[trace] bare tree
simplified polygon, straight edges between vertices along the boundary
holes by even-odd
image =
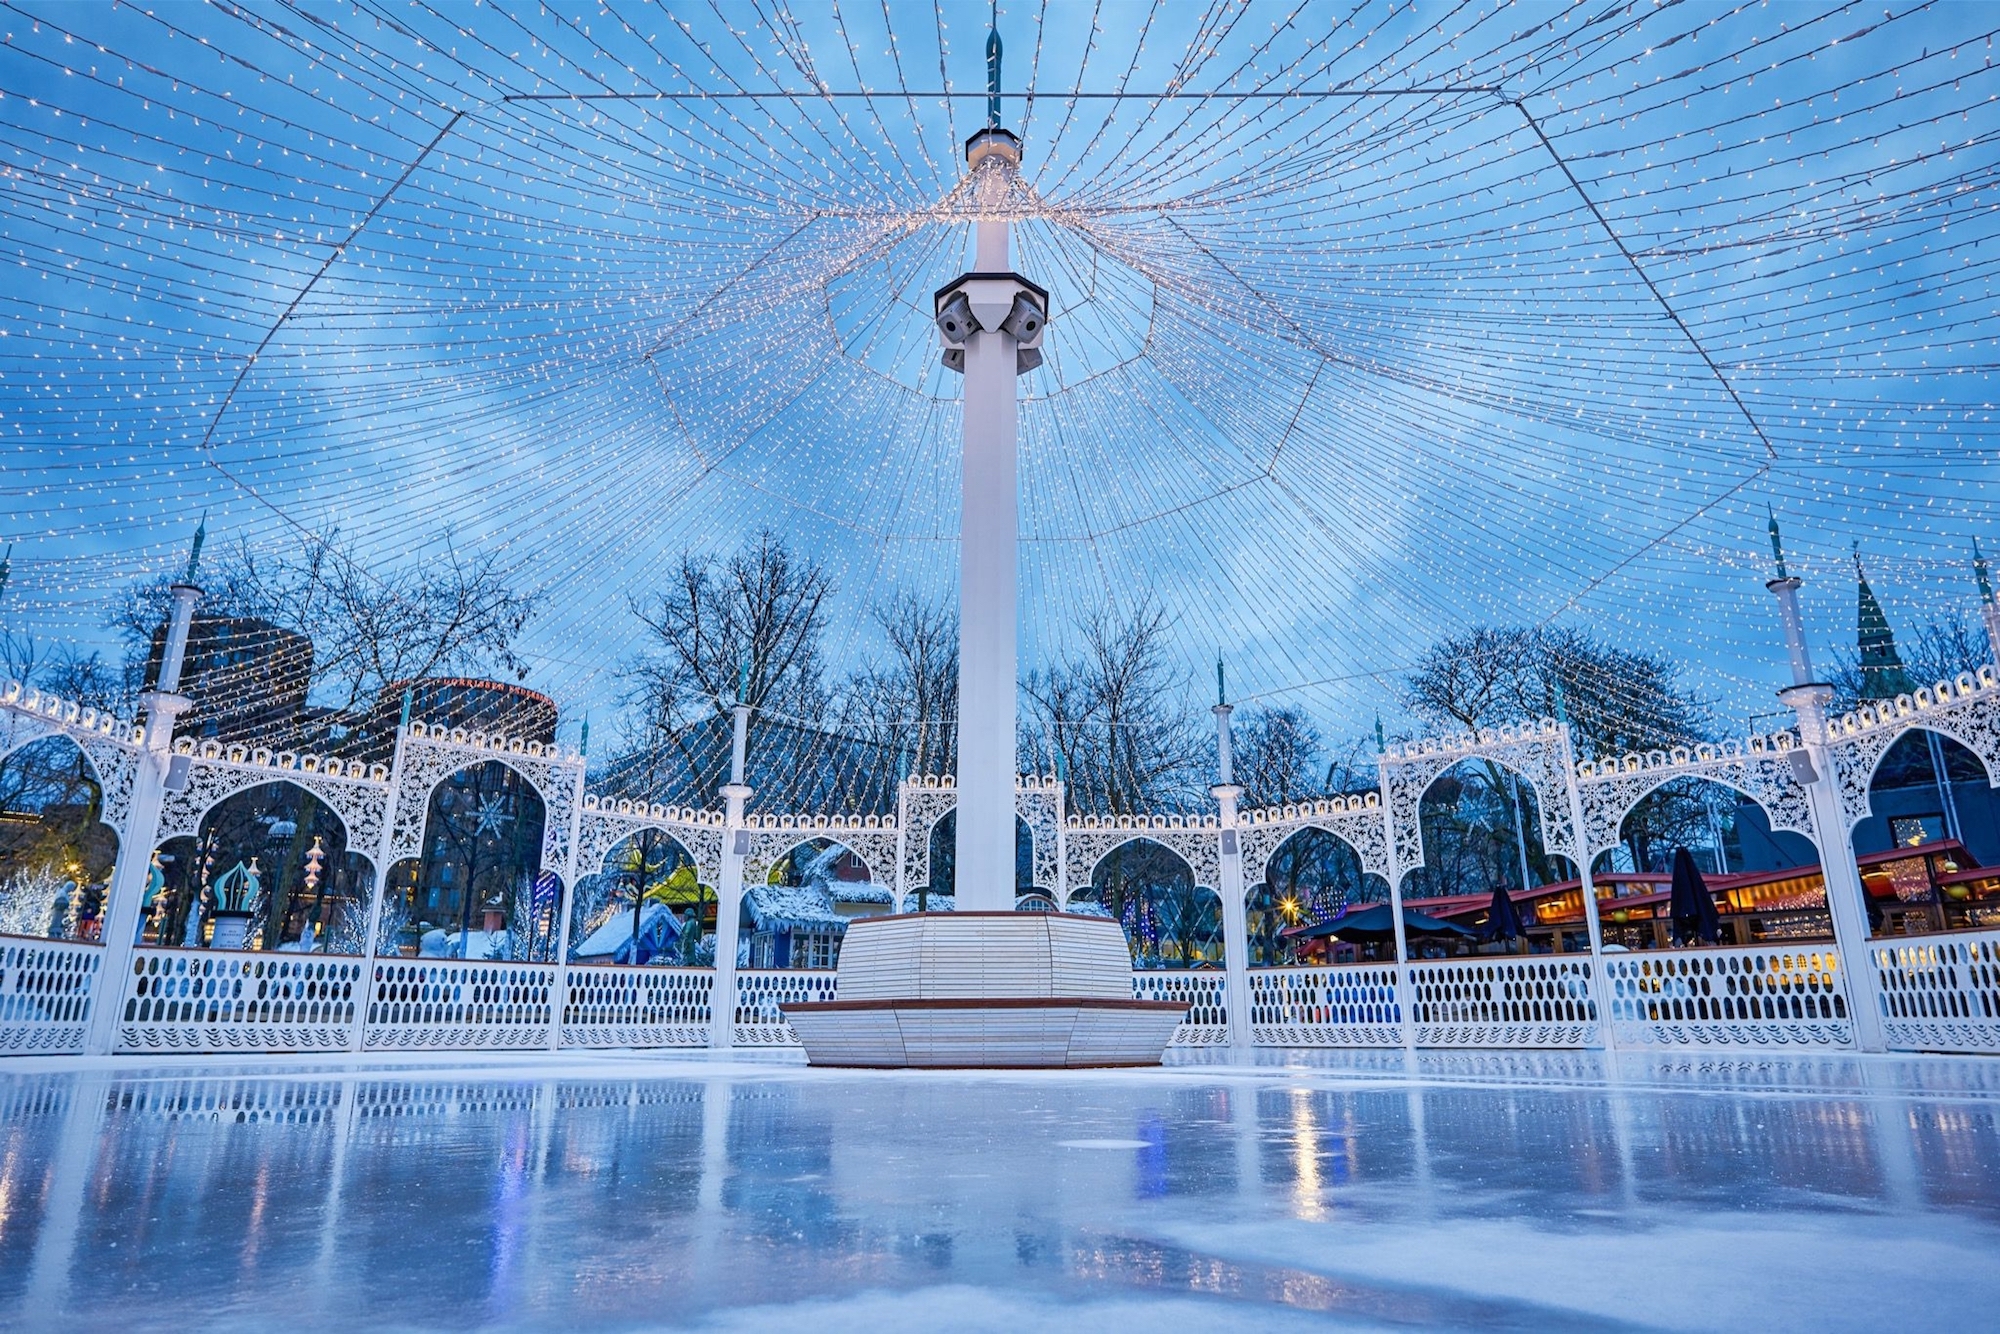
[[[495,556],[462,554],[447,537],[442,550],[385,573],[367,568],[352,547],[340,545],[337,532],[304,536],[294,545],[259,550],[244,543],[220,553],[203,570],[201,616],[254,617],[307,636],[314,642],[313,688],[322,701],[345,711],[369,704],[390,682],[446,675],[480,675],[503,670],[524,678],[528,669],[513,647],[537,607],[537,596],[513,591]],[[159,578],[127,591],[115,621],[128,643],[127,681],[136,688],[155,631],[167,618],[170,580]]]
[[[1409,707],[1426,722],[1472,728],[1566,714],[1582,753],[1605,755],[1647,750],[1706,738],[1711,724],[1706,708],[1676,684],[1680,669],[1665,658],[1613,648],[1573,629],[1480,627],[1438,642],[1425,652],[1407,679]]]
[[[857,672],[840,688],[843,729],[885,750],[898,773],[947,774],[955,770],[958,655],[958,620],[949,607],[906,595],[872,613],[892,653],[887,665]]]
[[[1060,756],[1073,806],[1119,814],[1172,809],[1200,798],[1208,752],[1188,679],[1173,666],[1167,650],[1172,623],[1162,609],[1147,599],[1126,616],[1114,610],[1097,611],[1084,621],[1081,654],[1046,671],[1031,673],[1024,685],[1029,707],[1023,724],[1029,757]]]
[[[99,652],[85,653],[71,644],[43,644],[30,635],[0,634],[0,670],[20,681],[81,705],[128,715],[136,704],[132,693],[119,671],[105,662]]]
[[[1324,792],[1319,764],[1324,745],[1318,729],[1304,713],[1294,706],[1258,707],[1248,711],[1233,732],[1234,775],[1248,805],[1261,806],[1295,801]]]
[[[749,724],[753,735],[775,721],[816,720],[826,712],[821,641],[833,582],[819,565],[794,553],[780,535],[765,529],[725,561],[684,554],[670,587],[631,608],[652,635],[650,645],[626,669],[627,698],[639,714],[632,775],[669,790],[705,785],[714,773],[718,751],[727,754],[729,710],[739,697],[754,708]]]

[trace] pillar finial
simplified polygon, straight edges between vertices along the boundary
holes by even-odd
[[[181,582],[191,586],[195,584],[198,574],[200,558],[206,535],[206,512],[204,511],[193,538],[188,561]]]
[[[987,129],[1000,129],[1001,117],[1001,83],[1002,43],[997,30],[997,0],[994,0],[986,49],[988,94]]]
[[[1990,579],[1988,562],[1981,553],[1976,536],[1973,540],[1973,564],[1975,576],[1982,603],[1989,606],[1994,605],[1995,598]],[[4,560],[0,560],[0,587],[4,587]]]
[[[1218,701],[1218,706],[1226,706],[1228,702],[1227,697],[1224,661],[1222,655],[1218,653],[1216,664],[1216,674]]]
[[[1382,720],[1378,711],[1375,718],[1374,731],[1378,755],[1386,754],[1386,739]]]
[[[582,719],[579,744],[579,754],[587,757],[590,731],[590,723],[588,713]]]
[[[4,594],[10,577],[11,555],[13,543],[9,541],[4,554],[0,554],[0,594]],[[1988,601],[1992,600],[1989,595]]]
[[[1778,578],[1782,580],[1789,577],[1783,552],[1779,527],[1776,520],[1774,511],[1767,501],[1768,530],[1772,551],[1776,566]]]
[[[399,726],[405,728],[409,727],[413,706],[413,687],[406,686],[402,695]]]
[[[739,660],[739,674],[737,696],[737,701],[739,705],[749,704],[750,673],[751,669],[749,656],[746,651]]]
[[[1566,705],[1566,692],[1561,676],[1557,674],[1553,679],[1555,715],[1556,721],[1565,725],[1569,723]]]

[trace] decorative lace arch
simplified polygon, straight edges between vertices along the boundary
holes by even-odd
[[[1065,831],[1066,880],[1065,899],[1090,886],[1097,865],[1119,847],[1135,841],[1150,841],[1166,847],[1190,866],[1196,886],[1220,893],[1219,829],[1212,824],[1174,824],[1159,818],[1145,825],[1138,822],[1107,824],[1087,820],[1070,822]]]
[[[94,713],[79,711],[75,721],[67,720],[68,709],[53,700],[49,706],[65,715],[61,717],[32,710],[18,703],[0,703],[0,759],[35,742],[61,736],[76,745],[90,766],[101,793],[100,822],[111,828],[120,840],[121,852],[127,836],[131,802],[141,750],[136,746],[113,735],[121,726],[107,717],[98,720]],[[84,718],[93,718],[94,725],[84,726]]]
[[[1036,884],[1059,892],[1063,889],[1064,787],[1059,781],[1031,781],[1016,786],[1016,813],[1031,835],[1033,875]],[[905,781],[899,795],[899,825],[908,832],[902,848],[900,894],[912,893],[915,887],[930,883],[930,836],[938,820],[957,807],[956,787]]]
[[[690,855],[698,881],[713,888],[719,885],[725,831],[718,825],[692,824],[635,814],[624,814],[599,808],[585,810],[580,826],[575,871],[578,879],[602,872],[609,853],[633,835],[651,828],[674,839]]]
[[[1752,799],[1765,813],[1774,831],[1796,832],[1817,843],[1806,790],[1796,779],[1785,751],[1775,749],[1738,749],[1733,744],[1707,755],[1680,750],[1651,759],[1635,756],[1579,767],[1578,789],[1591,861],[1620,845],[1622,824],[1641,801],[1667,783],[1689,776],[1717,783]]]
[[[1419,813],[1422,798],[1439,776],[1466,760],[1485,760],[1511,770],[1534,789],[1542,844],[1546,852],[1562,855],[1579,864],[1578,839],[1568,799],[1574,764],[1568,725],[1545,719],[1539,723],[1482,730],[1475,735],[1390,745],[1382,759],[1384,796],[1390,808],[1394,831],[1393,880],[1425,864]]]
[[[764,883],[772,866],[798,846],[823,838],[845,847],[869,869],[871,882],[886,885],[894,892],[894,886],[881,878],[884,871],[893,869],[896,863],[896,828],[892,825],[864,826],[833,824],[787,824],[773,828],[750,829],[750,849],[743,867],[743,883],[747,886]]]
[[[271,783],[286,783],[314,796],[332,811],[346,830],[348,850],[365,858],[372,867],[379,853],[388,800],[388,786],[380,781],[308,772],[298,769],[189,756],[191,764],[188,784],[181,790],[165,794],[155,844],[180,836],[197,837],[202,820],[222,803],[245,790]]]
[[[393,826],[387,865],[421,855],[429,802],[437,786],[455,773],[492,760],[507,766],[532,786],[543,801],[545,817],[541,863],[542,870],[555,873],[567,884],[571,878],[572,827],[580,812],[580,797],[584,767],[581,757],[535,743],[475,741],[460,731],[440,736],[441,729],[416,724],[404,734],[401,768],[396,779]]]
[[[1873,812],[1868,792],[1883,756],[1903,735],[1915,730],[1929,730],[1961,743],[1983,763],[1991,786],[2000,787],[2000,706],[2000,688],[1984,683],[1992,679],[1992,669],[1987,668],[1976,683],[1968,676],[1894,700],[1867,706],[1827,724],[1829,751],[1833,758],[1847,836]]]
[[[1296,834],[1313,828],[1340,840],[1356,853],[1364,874],[1375,874],[1387,879],[1389,873],[1388,840],[1380,805],[1351,815],[1325,815],[1281,817],[1274,820],[1262,819],[1241,828],[1239,833],[1243,862],[1244,895],[1256,885],[1267,881],[1269,863],[1279,849]]]

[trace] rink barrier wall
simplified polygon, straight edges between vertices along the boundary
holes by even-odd
[[[1621,1047],[1797,1047],[1852,1048],[1854,1034],[1846,972],[1837,950],[1830,944],[1795,943],[1784,947],[1691,949],[1605,955],[1614,1038]]]
[[[1220,1046],[1229,1042],[1226,1000],[1226,977],[1217,971],[1145,970],[1134,973],[1133,994],[1135,999],[1181,1003],[1189,1007],[1189,1013],[1176,1031],[1170,1046]]]
[[[1838,895],[1832,944],[1606,953],[1586,921],[1587,953],[1241,971],[1240,996],[1217,973],[1144,970],[1134,994],[1189,1005],[1178,1046],[1214,1045],[1233,1032],[1258,1044],[1516,1048],[1605,1046],[1853,1047],[2000,1053],[2000,931],[1868,941],[1851,831],[1871,813],[1870,778],[1886,749],[1916,727],[1954,737],[2000,779],[2000,673],[1991,665],[1831,718],[1822,691],[1790,695],[1798,726],[1765,735],[1609,757],[1578,757],[1569,726],[1551,718],[1386,744],[1377,790],[1245,810],[1218,796],[1219,814],[1070,815],[1060,777],[1024,775],[1015,797],[1034,839],[1035,876],[1063,903],[1095,862],[1126,841],[1161,841],[1195,868],[1197,883],[1250,893],[1285,839],[1313,827],[1340,837],[1395,890],[1425,860],[1417,806],[1433,780],[1471,758],[1508,766],[1535,792],[1543,846],[1584,866],[1617,843],[1624,817],[1660,785],[1687,777],[1721,782],[1762,805],[1773,825],[1810,838]],[[742,813],[604,798],[588,792],[584,755],[567,747],[415,720],[398,730],[392,764],[172,737],[172,711],[134,723],[0,679],[0,754],[58,734],[76,742],[96,775],[119,849],[102,920],[121,924],[110,943],[0,939],[0,1052],[277,1051],[696,1045],[789,1045],[783,1004],[832,998],[831,972],[740,970],[734,995],[700,994],[706,970],[624,970],[594,966],[142,948],[130,931],[152,849],[246,786],[283,780],[308,789],[338,811],[354,848],[381,869],[421,850],[429,791],[449,772],[495,759],[525,775],[549,808],[540,862],[569,891],[620,839],[646,827],[675,837],[709,884],[805,836],[838,838],[904,902],[922,880],[929,830],[957,804],[951,777],[915,775],[899,786],[894,814]],[[1240,913],[1223,912],[1226,958],[1241,959],[1248,946]]]
[[[1987,1053],[2000,1053],[2000,931],[1929,936],[1870,943],[1868,963],[1874,976],[1886,1037],[1894,1050]]]
[[[563,978],[561,1046],[580,1048],[643,1048],[706,1047],[712,1037],[711,998],[714,985],[713,970],[703,968],[592,966],[571,965]]]
[[[101,945],[0,935],[0,1054],[75,1054],[82,1053],[103,955]]]
[[[1255,1045],[1285,1047],[1399,1047],[1403,1041],[1402,1010],[1398,999],[1397,970],[1393,965],[1358,964],[1349,966],[1253,969],[1249,971],[1251,1031]]]
[[[362,960],[354,957],[271,952],[141,948],[133,952],[121,999],[115,1050],[122,1052],[251,1052],[344,1050],[352,1043],[364,973]]]
[[[1414,962],[1408,966],[1415,1046],[1449,1048],[1577,1048],[1603,1045],[1591,983],[1591,960],[1586,956],[1482,956],[1473,958]]]

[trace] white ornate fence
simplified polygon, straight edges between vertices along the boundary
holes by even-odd
[[[509,1049],[546,1047],[550,1041],[557,970],[554,966],[481,961],[377,959],[374,964],[374,993],[368,1008],[365,1036],[366,1049]]]
[[[609,966],[571,967],[567,971],[561,1035],[562,1046],[590,1048],[619,1047],[704,1047],[710,1043],[712,970],[701,968]]]
[[[1412,962],[1409,966],[1416,1045],[1427,1047],[1510,1047],[1559,1048],[1601,1045],[1598,1018],[1590,984],[1590,959],[1576,956],[1498,956],[1478,958]]]
[[[1222,974],[1208,971],[1146,970],[1135,973],[1133,987],[1135,999],[1175,1002],[1189,1006],[1189,1013],[1175,1033],[1173,1044],[1194,1046],[1222,1044],[1228,1042],[1228,1022],[1226,1008],[1226,979]]]
[[[1261,1046],[1392,1047],[1401,1045],[1401,1011],[1397,996],[1397,971],[1394,965],[1352,965],[1331,967],[1258,969],[1250,972],[1250,1022],[1253,1041]]]
[[[1604,959],[1615,1039],[1622,1045],[1657,1046],[1850,1047],[1855,1036],[1845,967],[1831,943],[1776,947],[1696,949],[1607,955]]]
[[[351,957],[255,952],[144,948],[135,950],[119,1003],[116,1049],[122,1052],[188,1051],[192,1052],[341,1050],[350,1045],[364,981],[362,961]]]
[[[734,1040],[738,1045],[759,1046],[797,1045],[798,1040],[781,1013],[783,1005],[835,1000],[835,973],[830,970],[740,970],[737,974],[738,992],[733,1027]]]
[[[103,953],[99,945],[0,935],[0,1054],[82,1053]]]
[[[1871,944],[1868,953],[1882,1007],[1885,1034],[1893,1049],[1976,1052],[2000,1052],[2000,931],[1931,936]]]

